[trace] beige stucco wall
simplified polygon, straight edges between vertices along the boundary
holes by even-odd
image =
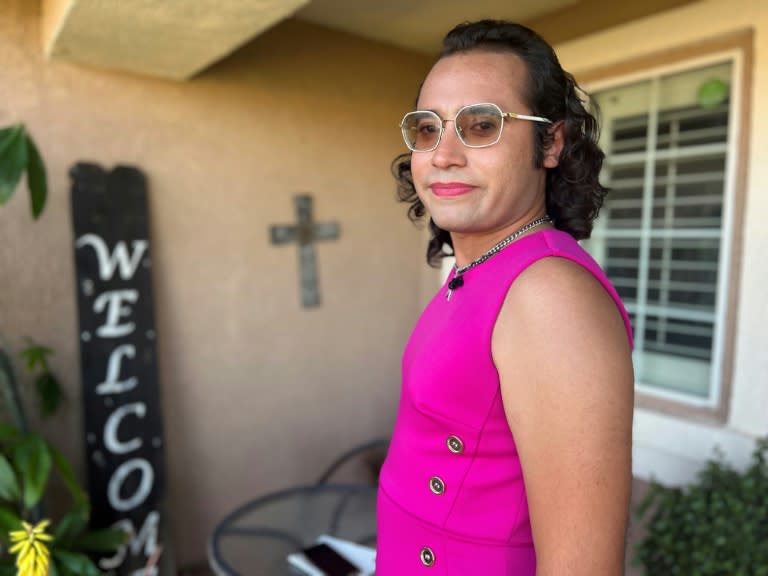
[[[56,349],[53,365],[68,389],[69,405],[48,429],[82,468],[77,327],[68,169],[76,161],[137,165],[148,175],[156,313],[170,503],[177,557],[181,565],[205,559],[205,540],[218,518],[238,504],[265,491],[312,479],[336,454],[354,444],[390,431],[399,391],[399,360],[401,349],[429,288],[423,262],[424,237],[406,219],[404,206],[396,202],[388,163],[403,147],[396,127],[429,63],[423,57],[296,22],[285,22],[189,82],[175,83],[43,60],[38,10],[32,1],[0,2],[0,126],[23,120],[35,137],[49,167],[50,198],[41,222],[32,223],[24,188],[0,213],[0,336],[17,351],[28,335]],[[342,228],[341,240],[318,245],[323,304],[318,310],[299,307],[296,247],[274,247],[267,242],[270,224],[294,222],[293,194],[312,192],[317,221],[337,220]]]
[[[764,219],[768,212],[768,164],[764,159],[768,143],[768,3],[763,0],[704,0],[685,7],[556,47],[563,65],[576,74],[638,58],[693,44],[750,28],[754,31],[754,60],[752,70],[750,131],[741,250],[736,257],[741,259],[737,298],[734,363],[729,414],[725,424],[702,423],[643,410],[636,410],[635,427],[635,470],[642,478],[653,476],[671,482],[685,482],[692,478],[705,459],[712,456],[714,446],[718,445],[736,462],[746,461],[752,448],[752,438],[768,434],[768,339],[765,329],[768,310],[765,288],[768,278],[768,231]]]

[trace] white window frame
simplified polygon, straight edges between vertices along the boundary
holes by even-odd
[[[715,306],[715,321],[713,333],[713,349],[710,367],[709,394],[705,399],[680,392],[662,389],[637,380],[635,384],[637,392],[652,398],[656,398],[687,406],[716,410],[722,404],[723,398],[724,357],[726,348],[727,323],[731,320],[729,314],[735,315],[735,310],[728,311],[729,295],[736,287],[731,285],[734,245],[734,227],[737,191],[738,161],[742,122],[742,92],[744,85],[744,52],[737,47],[713,52],[702,56],[686,58],[670,64],[661,65],[588,83],[584,87],[587,92],[595,93],[623,85],[645,81],[657,81],[661,77],[729,61],[732,67],[730,89],[728,130],[724,179],[723,201],[718,268],[717,295]],[[649,247],[652,235],[645,228],[640,238],[641,246],[641,262],[646,259],[643,255],[643,246]],[[657,124],[658,109],[652,101],[650,112],[653,124]],[[644,335],[644,322],[638,322],[637,338],[641,339]],[[645,163],[656,162],[656,155],[652,151]],[[648,311],[639,306],[638,317],[647,315]],[[638,285],[638,294],[645,287]]]

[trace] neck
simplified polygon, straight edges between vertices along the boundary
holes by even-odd
[[[454,251],[456,258],[456,266],[460,268],[469,264],[479,258],[497,244],[521,228],[533,221],[544,216],[544,212],[536,214],[529,214],[498,230],[482,234],[469,234],[451,233]],[[552,224],[548,222],[539,225],[521,234],[516,240],[546,228],[553,228]]]

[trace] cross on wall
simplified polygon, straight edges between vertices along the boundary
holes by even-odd
[[[314,223],[313,218],[313,199],[309,194],[295,196],[294,201],[298,223],[294,225],[272,225],[270,231],[272,244],[278,245],[297,242],[299,250],[299,269],[302,303],[303,307],[316,307],[320,305],[320,299],[316,252],[314,246],[317,241],[338,239],[340,232],[339,224],[335,222]]]

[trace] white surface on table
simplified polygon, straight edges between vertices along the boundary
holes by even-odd
[[[343,556],[358,568],[361,576],[373,576],[375,572],[375,549],[357,544],[353,542],[337,538],[327,535],[322,535],[317,539],[317,543],[323,543],[327,545]],[[315,567],[301,552],[288,555],[287,559],[290,564],[301,570],[308,576],[325,576],[323,572]]]

